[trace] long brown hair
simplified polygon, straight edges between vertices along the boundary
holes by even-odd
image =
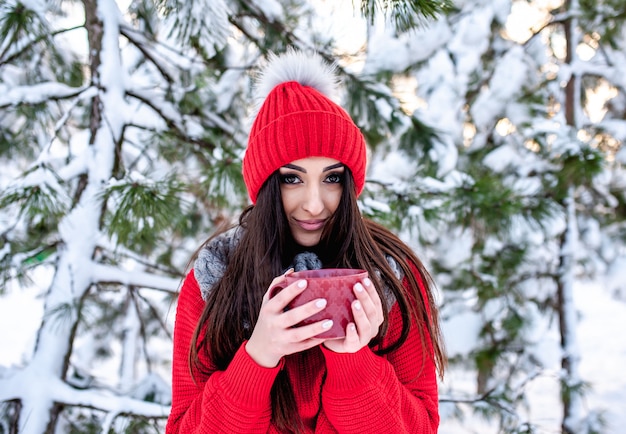
[[[211,368],[202,364],[199,356],[201,352],[211,363],[213,369],[225,370],[244,340],[249,338],[256,323],[263,296],[273,278],[282,273],[291,262],[298,248],[291,235],[280,199],[280,180],[276,171],[265,183],[259,192],[256,205],[248,207],[240,216],[239,223],[243,230],[240,241],[230,256],[223,276],[212,288],[192,339],[190,353],[190,368],[192,372],[210,372]],[[378,354],[388,353],[402,345],[408,336],[412,318],[418,323],[424,354],[429,354],[427,337],[432,344],[434,360],[441,377],[446,363],[437,312],[432,293],[433,281],[420,260],[405,243],[383,226],[362,217],[357,204],[353,178],[350,170],[346,167],[340,204],[323,231],[319,245],[315,249],[324,267],[366,268],[384,301],[383,288],[391,290],[400,308],[403,324],[399,340],[384,348],[379,345],[388,328],[388,310],[383,302],[385,320],[377,336],[370,344]],[[303,428],[286,370],[280,370],[271,391],[272,413],[273,422],[279,430],[289,433],[302,433]],[[392,257],[400,267],[409,284],[405,287],[395,274],[386,257]],[[426,289],[426,299],[422,296],[415,270]]]

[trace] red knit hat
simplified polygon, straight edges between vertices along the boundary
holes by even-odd
[[[258,191],[270,175],[284,165],[302,158],[318,156],[336,159],[349,168],[353,175],[358,196],[365,184],[366,152],[364,137],[345,110],[329,98],[337,81],[332,67],[328,66],[319,55],[307,55],[301,52],[290,51],[280,56],[272,56],[257,85],[257,91],[262,103],[254,120],[248,140],[248,145],[243,161],[243,176],[252,203],[256,203]]]

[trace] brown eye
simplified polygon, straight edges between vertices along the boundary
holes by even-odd
[[[344,174],[343,173],[335,172],[337,173],[332,173],[327,176],[325,180],[325,182],[333,184],[337,184],[342,183],[344,178]]]
[[[283,184],[295,184],[300,182],[300,178],[296,175],[292,174],[284,174],[280,176],[280,182]]]

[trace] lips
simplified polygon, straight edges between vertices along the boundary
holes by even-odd
[[[302,220],[294,219],[297,225],[303,229],[307,231],[316,231],[322,229],[325,223],[325,220],[321,219],[309,220]]]

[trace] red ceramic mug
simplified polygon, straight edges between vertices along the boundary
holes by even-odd
[[[355,284],[368,277],[368,271],[360,269],[336,269],[303,270],[286,275],[284,280],[270,288],[270,298],[287,286],[304,278],[307,282],[307,288],[292,300],[286,308],[289,309],[300,306],[308,302],[322,297],[327,300],[326,308],[302,321],[298,326],[310,324],[325,319],[333,319],[333,324],[330,329],[316,336],[320,338],[344,338],[347,324],[354,321],[351,305],[355,298],[353,288]]]

